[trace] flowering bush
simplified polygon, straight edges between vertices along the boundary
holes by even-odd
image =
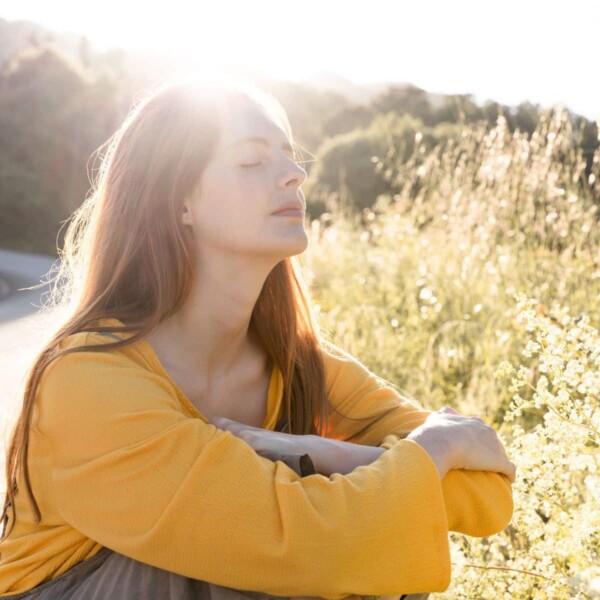
[[[563,308],[556,306],[546,314],[537,301],[517,293],[518,320],[531,336],[521,353],[531,364],[527,366],[503,361],[496,371],[497,378],[510,378],[510,390],[514,394],[503,421],[513,424],[510,441],[503,440],[509,456],[518,467],[517,478],[513,486],[515,511],[511,524],[498,535],[482,539],[451,534],[452,556],[456,560],[453,572],[454,587],[452,591],[465,597],[570,598],[600,597],[600,409],[600,334],[590,324],[586,314],[572,319]]]

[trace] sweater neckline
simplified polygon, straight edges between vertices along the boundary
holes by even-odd
[[[153,370],[168,380],[175,390],[181,402],[184,406],[194,417],[199,418],[207,423],[209,422],[208,418],[202,414],[190,400],[179,386],[174,380],[161,362],[150,343],[144,338],[140,338],[136,343],[143,354],[152,366]],[[277,365],[273,364],[268,387],[266,415],[260,428],[274,430],[281,414],[283,390],[283,377]],[[107,318],[102,320],[102,326],[113,324],[121,327],[125,325],[118,318]]]

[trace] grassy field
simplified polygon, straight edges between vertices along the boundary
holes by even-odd
[[[584,161],[574,148],[574,134],[564,112],[542,118],[531,140],[518,132],[511,134],[501,118],[493,129],[482,124],[465,130],[459,142],[427,153],[417,148],[409,164],[397,165],[392,149],[386,157],[373,158],[377,169],[394,184],[394,195],[380,197],[374,209],[357,216],[343,206],[311,224],[311,249],[300,258],[312,285],[313,300],[318,304],[321,326],[333,334],[337,341],[378,373],[430,409],[449,404],[464,414],[478,415],[495,426],[519,472],[514,487],[515,515],[508,529],[490,538],[474,538],[452,533],[453,584],[447,592],[431,596],[442,598],[600,598],[600,478],[598,444],[600,440],[600,338],[600,229],[598,220],[600,155],[597,151],[590,176],[584,176]]]

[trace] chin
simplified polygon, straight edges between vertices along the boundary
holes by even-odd
[[[297,247],[299,248],[298,253],[300,253],[307,249],[309,245],[309,240],[307,235],[305,231],[304,230],[304,235],[298,240]]]
[[[309,245],[309,241],[307,237],[303,237],[302,239],[290,240],[290,243],[285,245],[285,247],[280,247],[281,253],[286,257],[296,256],[305,252]]]

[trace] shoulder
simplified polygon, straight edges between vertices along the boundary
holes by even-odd
[[[108,354],[118,354],[139,360],[147,359],[141,362],[149,363],[146,345],[142,340],[137,340],[129,344],[119,347],[111,346],[117,342],[125,340],[133,335],[133,333],[119,331],[119,327],[123,327],[123,323],[116,319],[105,318],[99,320],[92,325],[87,326],[84,330],[78,331],[61,340],[56,350],[73,350],[81,348],[77,353],[97,353],[100,360]],[[108,331],[93,331],[97,328],[112,328]],[[68,352],[67,356],[76,352]],[[106,344],[110,347],[103,348]]]
[[[347,407],[360,400],[371,399],[378,402],[384,396],[392,396],[398,399],[398,394],[384,381],[355,356],[341,347],[331,342],[325,342],[322,353],[324,369],[325,388],[329,402],[339,407]]]
[[[345,361],[356,360],[350,353],[345,350],[340,346],[328,340],[321,340],[321,346],[324,360],[328,360],[335,359]]]
[[[40,377],[36,392],[49,420],[57,422],[67,414],[72,418],[76,415],[85,420],[87,415],[93,415],[98,419],[100,413],[107,415],[127,412],[134,414],[139,411],[156,410],[175,410],[182,413],[177,392],[172,383],[154,368],[137,342],[118,348],[102,347],[117,340],[98,332],[78,332],[67,337],[59,343],[59,354],[48,363]],[[64,354],[60,354],[64,350],[71,350]]]
[[[40,383],[56,377],[63,380],[68,380],[81,377],[93,379],[97,375],[101,374],[110,376],[113,369],[127,369],[131,376],[140,375],[151,373],[156,375],[150,358],[143,342],[138,341],[119,347],[115,347],[111,345],[126,338],[131,334],[90,331],[78,331],[61,340],[55,349],[56,355],[48,364],[44,370]],[[104,322],[99,326],[106,326]]]
[[[363,380],[368,379],[371,383],[382,387],[388,385],[386,381],[377,375],[358,358],[347,351],[340,346],[328,341],[322,341],[322,354],[325,372],[325,378],[328,386],[334,385],[341,376],[348,383],[352,384]]]
[[[341,347],[329,341],[324,341],[322,345],[322,354],[324,365],[326,389],[330,399],[344,399],[362,397],[362,398],[371,397],[379,401],[383,399],[398,403],[407,403],[422,411],[422,405],[405,389],[377,374],[360,359]]]

